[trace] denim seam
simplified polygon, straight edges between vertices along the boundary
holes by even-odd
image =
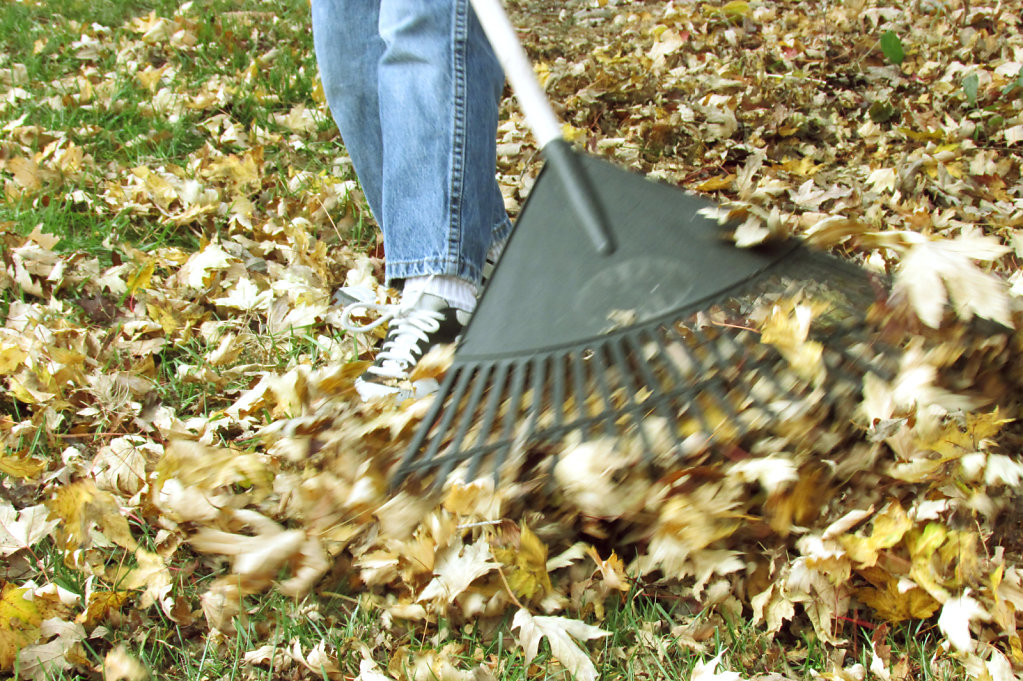
[[[449,188],[450,216],[448,243],[449,251],[448,260],[456,262],[461,249],[462,196],[464,189],[464,173],[466,146],[465,115],[467,82],[466,71],[466,64],[468,45],[468,2],[464,0],[457,0],[452,4],[453,20],[453,48],[452,52],[453,66],[453,106],[455,114],[453,127],[451,184]]]

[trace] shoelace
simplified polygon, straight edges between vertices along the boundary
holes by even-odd
[[[432,310],[415,308],[423,294],[397,304],[383,304],[356,302],[346,306],[342,312],[341,319],[342,328],[347,332],[363,334],[391,321],[391,328],[373,366],[367,368],[368,372],[391,378],[404,378],[408,368],[416,363],[417,359],[413,352],[418,349],[418,344],[429,340],[429,334],[438,331],[444,314]],[[357,309],[382,312],[381,316],[376,320],[367,324],[357,324],[351,319],[352,313]]]

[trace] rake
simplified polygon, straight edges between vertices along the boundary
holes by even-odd
[[[534,76],[532,68],[498,0],[473,0],[474,8],[506,72],[546,161],[433,401],[395,473],[394,482],[433,474],[439,485],[456,469],[467,480],[525,465],[530,452],[540,452],[555,466],[554,444],[573,434],[583,438],[637,438],[647,461],[654,465],[687,456],[709,445],[740,441],[744,433],[791,417],[793,409],[824,407],[860,390],[864,371],[884,371],[872,365],[873,341],[864,330],[864,312],[876,298],[878,286],[861,268],[791,240],[738,249],[718,222],[702,214],[715,203],[575,151],[561,137],[561,127]],[[821,373],[806,377],[773,345],[764,343],[747,317],[775,302],[793,298],[814,302],[817,312],[809,337],[822,344]]]

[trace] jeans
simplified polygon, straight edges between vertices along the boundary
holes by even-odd
[[[504,81],[502,70],[467,0],[312,0],[312,22],[316,55],[326,98],[369,204],[384,234],[385,276],[390,284],[412,276],[452,275],[478,286],[489,247],[506,239],[510,224],[496,179],[496,133],[499,103]]]

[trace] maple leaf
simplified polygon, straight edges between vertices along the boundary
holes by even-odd
[[[577,645],[576,641],[584,641],[609,636],[609,632],[573,619],[549,616],[532,616],[526,609],[518,609],[513,618],[512,629],[518,629],[517,637],[524,650],[527,664],[536,656],[541,639],[546,638],[550,647],[552,656],[564,665],[578,681],[595,681],[598,676],[596,669],[586,652]]]
[[[110,650],[104,658],[102,667],[103,681],[142,681],[149,676],[148,670],[135,658],[129,654],[123,644],[119,644]]]
[[[547,568],[548,547],[523,523],[520,528],[517,548],[502,547],[493,549],[493,556],[503,564],[513,566],[506,578],[514,594],[530,599],[537,594],[546,595],[552,592],[553,588]]]
[[[903,256],[894,289],[907,295],[922,322],[933,328],[938,328],[942,321],[946,304],[950,298],[957,314],[967,321],[974,315],[993,320],[1007,327],[1013,327],[1006,283],[997,276],[981,271],[972,261],[992,261],[1011,250],[994,238],[975,234],[963,234],[951,240],[924,241],[910,246]]]
[[[858,574],[868,580],[873,585],[858,588],[855,594],[857,598],[871,608],[885,621],[896,623],[911,619],[926,619],[933,615],[942,605],[929,594],[909,581],[900,579],[879,567],[857,569]]]
[[[147,453],[157,459],[164,449],[140,436],[128,436],[112,439],[109,444],[101,448],[93,460],[92,471],[98,487],[111,492],[122,492],[128,495],[132,495],[138,492],[146,482],[147,474]]]
[[[118,570],[115,583],[126,589],[145,589],[139,601],[140,607],[147,608],[158,602],[166,612],[169,608],[168,595],[172,587],[172,582],[170,572],[163,558],[157,554],[139,548],[134,555],[138,564],[135,568],[122,568]],[[110,605],[114,605],[117,601],[117,597],[113,596]]]
[[[873,566],[877,562],[879,554],[882,550],[892,548],[901,542],[904,536],[913,526],[912,521],[898,502],[891,502],[881,512],[874,516],[872,532],[869,536],[850,534],[839,536],[838,540],[845,549],[850,559],[865,567]]]
[[[442,599],[448,603],[453,602],[456,597],[467,589],[474,580],[500,566],[500,564],[491,560],[491,550],[486,538],[481,536],[474,544],[466,546],[459,542],[448,547],[435,563],[434,572],[435,577],[424,589],[416,600]]]
[[[354,681],[393,681],[393,679],[381,672],[379,666],[372,660],[368,658],[363,658],[360,662],[359,672]]]
[[[206,279],[212,271],[223,270],[229,268],[235,260],[219,244],[211,242],[206,247],[189,258],[179,271],[178,275],[187,286],[196,289],[203,289],[206,285]]]
[[[689,681],[742,681],[742,676],[736,672],[728,671],[716,671],[720,665],[720,661],[725,651],[723,651],[707,662],[700,661],[695,664]]]
[[[75,620],[90,630],[105,620],[111,611],[118,611],[127,602],[131,595],[130,591],[112,591],[92,590],[87,594],[86,609],[77,616]]]
[[[0,556],[9,556],[22,549],[28,549],[45,537],[49,536],[58,525],[60,521],[48,519],[49,510],[42,504],[25,508],[18,511],[12,505],[5,503],[0,505]]]
[[[821,311],[818,305],[791,300],[785,300],[775,304],[763,326],[761,339],[763,343],[775,346],[798,373],[809,380],[818,381],[823,380],[825,369],[823,363],[823,346],[820,342],[808,339],[809,334],[814,317]]]
[[[50,639],[43,643],[37,643],[26,646],[18,654],[18,666],[21,673],[37,681],[54,678],[58,673],[72,668],[73,664],[68,658],[72,652],[86,637],[86,633],[81,624],[66,621],[59,618],[51,618],[40,623],[40,633],[43,639]]]
[[[977,644],[970,632],[970,623],[975,620],[988,621],[990,616],[980,603],[970,595],[970,589],[966,589],[961,596],[950,598],[943,606],[938,619],[938,626],[949,642],[957,650],[963,652],[973,652]]]
[[[264,311],[269,310],[273,302],[273,290],[260,291],[258,286],[249,278],[243,277],[235,282],[226,296],[213,299],[214,304],[244,311]]]
[[[30,589],[17,587],[9,582],[4,584],[0,596],[0,670],[12,671],[19,651],[37,640],[41,634],[40,625],[42,621],[37,605],[25,596],[30,594]]]
[[[110,493],[99,489],[92,480],[84,480],[58,488],[53,498],[46,504],[52,516],[61,519],[59,530],[65,543],[70,547],[88,547],[96,540],[107,539],[129,550],[136,550],[137,543],[115,497]]]

